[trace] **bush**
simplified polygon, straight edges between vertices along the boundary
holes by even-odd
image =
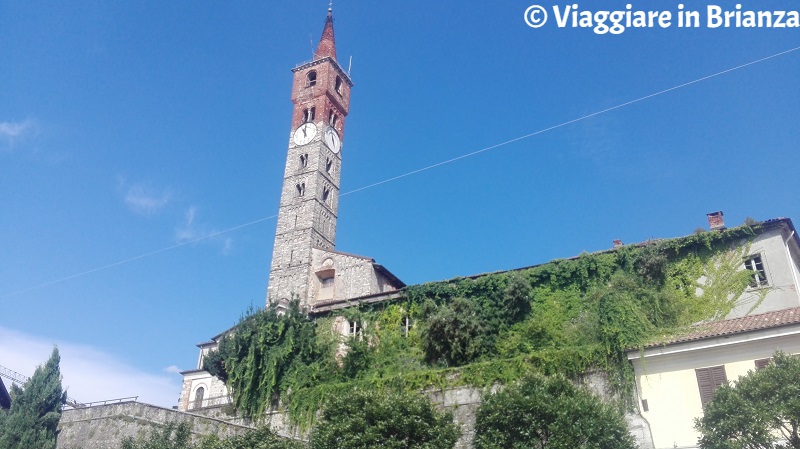
[[[471,302],[462,298],[456,298],[449,303],[438,307],[433,314],[429,316],[422,331],[422,342],[426,360],[430,364],[442,364],[446,366],[459,366],[471,362],[479,356],[483,348],[483,340],[484,328]]]
[[[267,427],[263,427],[256,430],[239,435],[229,437],[225,439],[220,439],[214,436],[206,439],[199,447],[199,449],[303,449],[304,445],[296,441],[280,437],[276,435]]]
[[[173,422],[166,424],[162,429],[152,430],[148,436],[135,439],[128,437],[123,440],[121,447],[123,449],[195,449],[190,443],[190,426],[186,423],[178,423]]]
[[[611,449],[632,449],[636,447],[628,430],[621,412],[610,404],[603,403],[597,396],[582,388],[576,387],[562,376],[550,377],[532,375],[516,385],[507,386],[504,390],[485,398],[477,413],[474,445],[475,449],[521,449],[525,448],[552,449],[594,448]]]
[[[323,409],[321,419],[312,430],[310,444],[311,449],[371,449],[375,448],[396,449],[452,449],[459,436],[459,432],[450,414],[437,412],[426,397],[414,393],[384,392],[373,390],[355,390],[341,393],[331,398]]]

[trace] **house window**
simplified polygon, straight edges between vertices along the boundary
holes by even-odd
[[[771,358],[766,358],[764,359],[759,359],[754,361],[756,369],[760,370],[766,367],[770,364],[771,360]]]
[[[750,283],[750,287],[756,288],[768,286],[766,274],[764,267],[763,261],[760,255],[755,255],[746,260],[744,264],[746,269],[752,271],[752,277]]]
[[[403,333],[404,336],[407,337],[412,327],[413,323],[411,318],[407,316],[404,316],[401,322],[401,329]]]
[[[330,188],[326,186],[327,187],[323,187],[322,198],[323,202],[327,202],[329,197],[330,192]]]
[[[303,183],[299,183],[297,184],[296,185],[296,195],[297,197],[301,197],[304,196],[305,192],[305,184]]]
[[[333,288],[334,284],[334,277],[328,277],[321,280],[322,289]]]
[[[327,173],[331,174],[331,170],[333,165],[333,161],[331,158],[327,158],[326,163],[325,169]]]
[[[317,81],[317,72],[313,70],[307,73],[307,87],[315,86]]]
[[[306,168],[308,164],[308,154],[301,154],[300,157],[300,167],[302,168]]]
[[[204,388],[200,387],[196,390],[195,395],[194,405],[193,407],[194,409],[203,408]]]
[[[727,380],[724,365],[705,368],[695,369],[701,398],[701,402],[703,407],[712,400],[715,390],[722,385],[727,383]]]
[[[329,122],[330,126],[335,127],[336,127],[337,121],[338,121],[338,117],[336,113],[332,110],[329,113]]]
[[[335,85],[335,89],[337,93],[341,95],[342,93],[342,80],[338,75],[336,78]]]
[[[361,331],[362,331],[360,323],[357,321],[349,321],[349,336],[352,337],[356,337],[361,335]]]

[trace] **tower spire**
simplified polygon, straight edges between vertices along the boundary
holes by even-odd
[[[319,43],[315,53],[315,60],[326,57],[330,57],[336,59],[335,39],[334,36],[332,10],[332,0],[329,4],[328,13]]]

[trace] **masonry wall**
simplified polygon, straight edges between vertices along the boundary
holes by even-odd
[[[462,434],[454,449],[472,449],[472,443],[474,438],[476,415],[482,399],[482,390],[470,387],[458,387],[456,388],[430,390],[425,393],[437,407],[452,412],[454,419],[460,426]],[[303,432],[291,424],[287,414],[282,412],[273,411],[268,413],[265,420],[277,434],[286,437],[302,440],[308,440],[308,432]],[[637,413],[628,413],[625,417],[630,432],[637,442],[640,449],[654,449],[649,424]],[[585,375],[583,381],[585,385],[605,400],[612,400],[613,397],[606,378],[601,372]],[[226,407],[211,407],[197,412],[208,416],[226,420],[236,420],[237,418],[226,415]]]
[[[222,419],[182,412],[137,402],[125,402],[63,411],[59,426],[57,449],[119,449],[122,441],[125,437],[136,437],[149,435],[151,431],[162,428],[167,423],[188,423],[191,429],[192,441],[199,442],[204,436],[216,434],[222,437],[242,433],[252,429],[251,427],[232,423]]]
[[[314,248],[312,252],[312,269],[315,273],[322,272],[335,272],[334,291],[323,296],[321,280],[316,276],[312,274],[310,282],[309,297],[312,304],[317,300],[344,300],[350,298],[358,298],[364,296],[383,292],[395,289],[390,282],[375,270],[374,260],[364,257]]]

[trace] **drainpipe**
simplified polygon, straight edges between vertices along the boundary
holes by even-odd
[[[785,249],[790,269],[794,283],[795,292],[800,300],[800,284],[798,280],[796,267],[793,261],[789,248],[789,243],[796,232],[793,230],[789,236],[785,243]]]

